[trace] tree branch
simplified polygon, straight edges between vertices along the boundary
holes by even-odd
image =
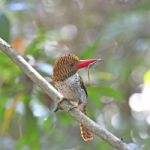
[[[64,97],[47,81],[31,66],[30,66],[18,52],[2,39],[0,37],[0,50],[4,52],[7,56],[8,55],[13,62],[20,67],[25,74],[37,85],[51,98],[56,102],[59,103],[60,101],[60,107],[67,112],[78,121],[84,125],[86,127],[92,132],[96,135],[103,139],[108,143],[119,150],[130,150],[130,149],[122,140],[118,138],[108,131],[99,126],[99,125],[89,118],[82,113],[79,109],[75,108],[70,111],[68,110],[73,107],[69,102],[69,101],[64,100]]]

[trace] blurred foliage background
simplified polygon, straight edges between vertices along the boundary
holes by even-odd
[[[56,57],[69,52],[74,53],[82,59],[93,58],[102,58],[105,60],[103,64],[96,64],[90,71],[92,83],[90,85],[87,79],[87,70],[82,70],[80,73],[84,78],[89,95],[88,112],[90,117],[103,127],[107,129],[127,143],[132,150],[149,150],[150,144],[150,54],[150,0],[94,0],[92,1],[80,0],[4,0],[0,2],[0,36],[15,47],[21,55],[23,55],[29,62],[33,66],[45,77],[50,77],[52,73],[52,65]],[[62,111],[53,114],[53,102],[7,57],[0,51],[0,150],[89,150],[93,149],[98,150],[113,150],[113,148],[104,141],[95,136],[93,141],[86,143],[81,140],[78,123],[68,115]]]

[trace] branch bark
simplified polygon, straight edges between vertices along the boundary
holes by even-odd
[[[80,111],[76,108],[70,110],[72,111],[69,111],[73,106],[67,101],[65,99],[55,88],[36,71],[33,67],[29,65],[19,53],[6,42],[2,39],[0,37],[0,50],[4,52],[5,54],[9,56],[12,61],[17,65],[18,65],[23,72],[37,85],[51,98],[56,102],[59,103],[60,101],[60,106],[63,110],[67,112],[79,122],[83,124],[86,127],[92,132],[104,140],[115,148],[119,150],[130,150],[130,149],[127,144],[122,141],[122,140],[118,138],[110,132],[108,130],[104,129],[92,120],[86,116]]]

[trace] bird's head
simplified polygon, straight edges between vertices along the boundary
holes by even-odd
[[[88,67],[89,65],[97,61],[97,59],[83,60],[81,60],[76,56],[72,54],[68,54],[63,56],[62,56],[56,59],[55,64],[54,62],[53,75],[53,80],[57,82],[58,81],[62,81],[68,78],[74,74],[80,69]]]

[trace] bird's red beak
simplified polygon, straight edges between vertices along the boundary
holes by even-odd
[[[98,61],[104,61],[101,59],[91,59],[89,60],[80,60],[78,64],[77,65],[77,69],[80,69],[85,68],[94,63]]]

